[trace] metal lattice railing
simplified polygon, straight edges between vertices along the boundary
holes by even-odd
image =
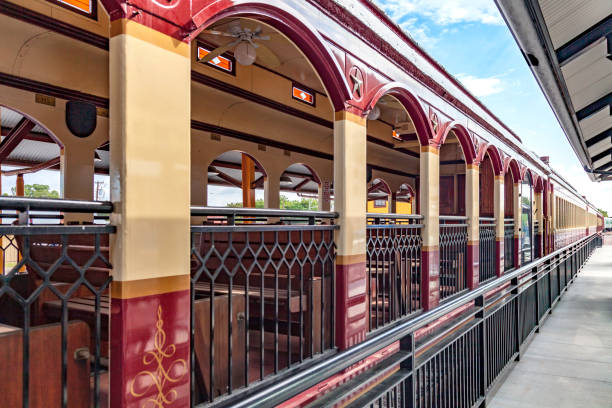
[[[0,235],[2,272],[0,280],[0,366],[12,372],[0,386],[3,406],[30,406],[37,404],[44,406],[102,406],[108,398],[109,334],[109,286],[111,282],[109,256],[109,235],[115,231],[113,226],[84,223],[79,225],[62,225],[62,212],[94,213],[113,211],[110,203],[0,197],[0,207],[3,211]],[[94,219],[91,214],[83,218]]]
[[[515,242],[514,235],[515,225],[513,219],[506,219],[504,222],[504,271],[508,271],[514,269],[515,265],[514,263],[515,257]]]
[[[534,243],[534,254],[533,258],[535,259],[539,257],[540,257],[541,251],[540,253],[541,243],[540,230],[540,226],[538,221],[534,221],[534,231],[533,235]]]
[[[440,300],[447,298],[460,292],[467,288],[467,248],[468,238],[466,217],[440,216],[440,238],[439,242],[440,254],[440,270],[439,274],[440,292]]]
[[[421,222],[422,217],[418,215],[378,214],[368,214],[367,237],[367,281],[369,321],[369,331],[374,330],[421,309],[420,293],[421,289],[421,251],[422,243],[421,232],[422,226]]]
[[[495,218],[484,218],[480,217],[479,234],[479,282],[484,282],[495,277],[496,275],[495,265],[496,255],[495,244],[496,240],[495,235]]]
[[[333,221],[335,213],[241,209],[192,208],[192,216],[207,217],[203,225],[192,225],[192,288],[191,292],[192,324],[192,364],[195,381],[191,381],[194,403],[205,402],[270,376],[334,348],[335,249],[334,236],[335,225],[321,223]]]

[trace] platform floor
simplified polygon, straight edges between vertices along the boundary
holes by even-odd
[[[514,365],[507,377],[487,407],[496,408],[520,408],[612,407],[612,245],[608,245],[596,250],[587,264],[556,307],[526,350],[520,362]]]

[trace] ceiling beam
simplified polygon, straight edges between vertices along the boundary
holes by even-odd
[[[60,157],[58,157],[53,159],[46,162],[40,163],[28,168],[24,168],[7,171],[2,171],[2,175],[7,176],[11,176],[21,174],[27,174],[50,168],[60,164]]]
[[[23,117],[20,121],[9,133],[2,141],[0,144],[0,162],[4,161],[10,154],[18,145],[30,132],[35,125],[35,123],[31,121],[27,118]]]
[[[610,157],[612,153],[612,147],[611,147],[598,154],[594,156],[592,156],[592,161],[595,162],[596,162],[608,156]]]
[[[29,140],[47,143],[57,144],[56,143],[51,137],[44,133],[34,132],[29,132],[24,138],[25,140]],[[0,131],[1,136],[8,136],[12,129],[13,128],[6,127],[2,127]]]
[[[303,186],[309,182],[310,182],[310,179],[307,178],[303,180],[294,187],[293,188],[294,191],[299,191]]]
[[[232,185],[241,189],[242,189],[242,182],[224,173],[219,171],[218,177]]]
[[[609,108],[612,103],[612,93],[608,93],[608,94],[600,98],[596,101],[590,104],[576,112],[576,116],[579,121],[584,119],[607,107]]]
[[[612,15],[610,15],[560,47],[555,51],[559,64],[562,65],[586,48],[602,38],[605,37],[612,32]]]
[[[585,140],[585,143],[587,147],[591,147],[597,143],[606,139],[607,138],[612,138],[612,128],[610,128],[587,140]]]

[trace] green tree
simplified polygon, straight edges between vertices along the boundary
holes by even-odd
[[[24,197],[41,198],[59,198],[59,193],[55,190],[50,190],[50,185],[38,184],[26,184],[24,187]],[[16,187],[11,187],[11,195],[16,196]]]
[[[280,195],[280,209],[295,210],[318,210],[318,203],[317,199],[311,198],[303,198],[296,200],[290,200],[286,195]],[[233,208],[242,208],[243,204],[240,202],[236,202],[234,203],[228,203],[226,207]],[[264,208],[264,199],[256,199],[256,208]]]
[[[602,209],[598,209],[599,213],[600,211],[604,217],[608,217],[608,212]]]

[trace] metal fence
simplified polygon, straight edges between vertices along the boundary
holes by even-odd
[[[312,406],[331,406],[338,402],[350,400],[354,407],[465,407],[480,406],[503,373],[522,352],[524,345],[543,323],[584,263],[600,241],[596,236],[591,236],[520,268],[418,316],[404,318],[361,343],[301,371],[292,376],[245,397],[225,400],[221,405],[233,408],[274,406],[316,385],[371,355],[400,342],[398,351],[389,355],[377,365],[316,399]],[[431,326],[444,317],[444,324]]]
[[[283,371],[334,348],[335,249],[334,232],[337,227],[330,223],[338,216],[334,213],[318,212],[192,207],[192,216],[202,217],[202,225],[192,225],[191,272],[192,361],[192,403],[210,402],[216,398]]]
[[[445,216],[440,216],[440,238],[439,242],[440,254],[440,270],[439,274],[440,290],[440,300],[445,299],[462,291],[467,288],[467,245],[468,241],[467,224],[467,217]]]
[[[514,221],[511,217],[511,219],[505,219],[504,224],[504,271],[508,271],[512,270],[515,266],[515,250],[516,252],[514,234],[515,226]]]
[[[108,405],[109,327],[109,286],[111,282],[109,256],[109,235],[115,231],[111,225],[95,225],[86,222],[79,225],[61,225],[63,212],[81,213],[84,219],[94,219],[93,213],[107,213],[112,211],[111,203],[42,199],[0,197],[0,209],[11,212],[2,214],[3,222],[0,227],[2,273],[0,279],[0,365],[3,369],[0,393],[3,406],[104,406]]]
[[[479,282],[481,283],[487,281],[496,277],[496,272],[495,268],[496,256],[495,244],[496,240],[495,233],[495,218],[486,218],[480,217],[479,234]]]
[[[534,221],[534,230],[533,234],[534,244],[534,259],[540,257],[541,255],[541,245],[540,226],[538,221]]]

